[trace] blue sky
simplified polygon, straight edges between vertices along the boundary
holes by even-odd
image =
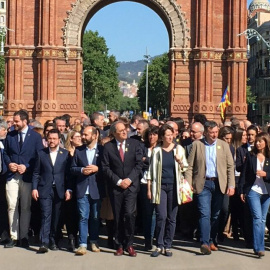
[[[146,47],[148,50],[148,54],[151,56],[159,55],[169,50],[169,39],[167,30],[163,22],[157,14],[149,8],[141,4],[125,1],[123,2],[118,2],[107,6],[100,10],[92,17],[87,26],[86,30],[98,31],[99,35],[105,38],[110,54],[115,56],[117,61],[135,61],[143,59],[143,56],[146,52]],[[252,0],[248,0],[248,5],[249,5]]]

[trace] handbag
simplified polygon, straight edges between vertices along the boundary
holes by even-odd
[[[186,179],[182,178],[180,184],[180,191],[179,189],[180,194],[181,204],[189,203],[189,202],[193,201],[193,191],[191,187]]]

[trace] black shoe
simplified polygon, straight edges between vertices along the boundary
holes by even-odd
[[[22,240],[21,238],[21,247],[26,248],[26,249],[29,248],[29,242],[27,238],[23,238]]]
[[[6,246],[3,247],[8,248],[14,248],[12,247],[17,246],[17,240],[10,239],[8,243],[4,245]]]
[[[151,253],[151,257],[157,257],[162,253],[162,249],[161,248],[157,248],[156,250]]]
[[[165,256],[170,257],[172,257],[173,254],[171,250],[169,249],[165,249]]]
[[[48,247],[45,245],[43,245],[39,248],[38,253],[47,253],[48,251]]]
[[[68,241],[68,250],[72,252],[75,251],[75,239],[70,237]]]
[[[153,242],[152,239],[145,239],[145,249],[144,247],[145,251],[149,251],[152,250],[153,246]]]
[[[50,245],[49,248],[50,250],[55,251],[59,250],[59,249],[55,243],[54,243]]]

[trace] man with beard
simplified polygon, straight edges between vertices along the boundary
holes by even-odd
[[[28,232],[31,215],[30,206],[31,208],[31,201],[32,175],[35,163],[35,159],[38,151],[43,149],[42,138],[38,133],[30,129],[28,125],[29,121],[29,117],[27,111],[23,110],[20,110],[15,112],[13,116],[15,130],[8,133],[5,143],[5,148],[4,157],[8,170],[7,174],[6,193],[8,205],[8,209],[10,233],[11,239],[5,246],[7,248],[12,248],[17,244],[18,236],[20,236],[22,247],[29,248],[28,236]],[[19,203],[20,199],[20,217],[18,207]],[[20,234],[17,232],[20,227]]]
[[[97,140],[98,132],[96,128],[92,126],[87,126],[83,132],[82,137],[84,145],[76,148],[72,162],[71,171],[74,175],[78,176],[76,179],[76,186],[77,202],[79,214],[79,247],[75,255],[82,255],[86,254],[88,230],[88,221],[90,216],[90,231],[89,233],[90,237],[91,249],[94,253],[100,251],[97,241],[99,236],[99,221],[101,202],[101,191],[103,186],[100,175],[101,170],[100,168],[102,153],[102,146],[97,144]]]
[[[41,245],[38,253],[44,253],[48,252],[48,247],[52,250],[58,250],[57,246],[59,238],[58,232],[61,231],[59,219],[61,213],[61,209],[64,198],[68,201],[71,197],[71,190],[68,189],[67,173],[69,166],[69,158],[68,151],[59,147],[60,143],[60,133],[57,129],[53,129],[48,132],[47,140],[48,138],[48,148],[45,148],[38,152],[32,180],[32,197],[36,202],[39,198],[42,219],[41,222],[40,239]]]

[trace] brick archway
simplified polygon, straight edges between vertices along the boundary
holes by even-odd
[[[64,0],[60,1],[56,0],[21,0],[17,1],[8,1],[8,27],[16,32],[8,32],[6,51],[6,82],[4,110],[6,116],[21,108],[29,110],[35,118],[45,120],[61,114],[68,113],[74,116],[78,116],[82,108],[82,73],[81,44],[82,34],[88,22],[96,12],[107,5],[122,0]],[[172,115],[187,118],[191,118],[194,113],[205,113],[209,118],[220,119],[217,107],[224,90],[228,84],[231,89],[231,101],[232,105],[227,111],[229,116],[233,114],[244,119],[247,112],[245,100],[246,78],[246,42],[244,37],[238,38],[237,34],[245,30],[247,13],[246,6],[246,0],[233,1],[223,0],[218,1],[206,0],[197,1],[191,0],[135,0],[135,2],[146,5],[158,14],[166,26],[169,34],[171,67],[170,74],[170,110]]]

